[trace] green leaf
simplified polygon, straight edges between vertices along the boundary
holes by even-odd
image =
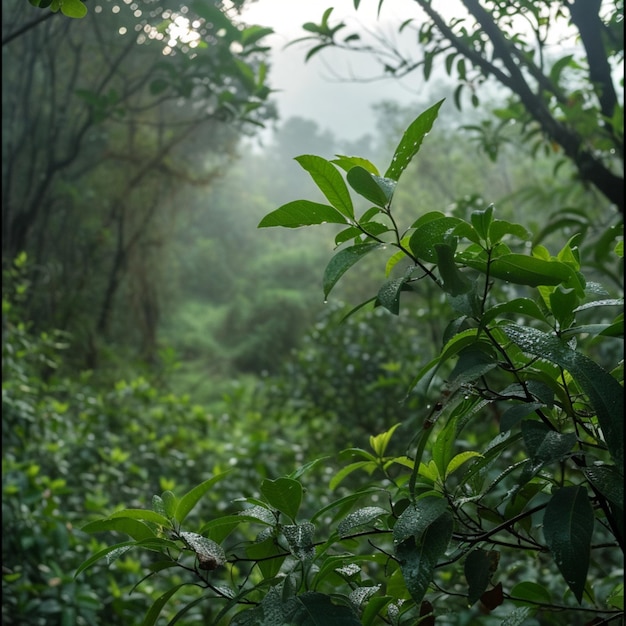
[[[508,337],[524,351],[551,361],[569,372],[589,398],[597,414],[598,421],[609,452],[617,467],[624,467],[624,390],[618,381],[596,363],[584,355],[571,349],[564,341],[555,336],[546,334],[533,328],[514,325],[506,325],[502,328]]]
[[[173,519],[178,505],[178,500],[174,493],[170,490],[166,490],[161,494],[161,498],[164,506],[167,517]]]
[[[61,12],[66,16],[72,18],[83,18],[87,13],[87,8],[84,3],[80,0],[62,0],[61,8]]]
[[[527,420],[522,422],[521,429],[525,444],[531,458],[544,464],[559,461],[566,457],[572,449],[576,443],[576,437],[575,433],[568,433],[562,434],[549,429],[546,425],[537,421]]]
[[[589,565],[591,541],[594,522],[594,513],[584,488],[580,487],[564,487],[555,492],[547,506],[544,514],[543,525],[546,542],[554,560],[565,580],[580,604],[582,600]]]
[[[443,217],[436,219],[432,219],[424,223],[419,225],[409,239],[409,246],[415,257],[433,263],[437,263],[438,257],[435,245],[445,243],[446,236],[452,233],[453,229],[463,221],[455,217]]]
[[[141,626],[154,626],[163,608],[170,598],[181,588],[192,583],[185,582],[174,586],[157,598],[148,611]]]
[[[563,283],[576,282],[576,274],[570,266],[557,261],[550,261],[526,255],[511,253],[493,259],[489,265],[482,259],[464,257],[463,261],[466,265],[484,273],[489,272],[490,276],[517,284],[535,287],[542,285],[554,286]]]
[[[379,290],[377,296],[377,303],[385,308],[395,315],[399,315],[400,299],[400,295],[403,290],[410,289],[407,285],[407,283],[410,279],[410,275],[405,275],[405,276],[388,281],[383,284]]]
[[[484,241],[488,241],[489,232],[489,228],[493,219],[494,208],[492,204],[484,210],[473,211],[470,217],[473,228]]]
[[[344,467],[334,475],[329,484],[329,488],[333,490],[350,474],[359,469],[374,471],[378,467],[375,461],[359,461]]]
[[[323,278],[323,288],[325,299],[337,282],[346,271],[366,255],[376,249],[383,247],[383,244],[373,243],[368,243],[364,244],[359,244],[345,248],[335,254],[326,267]]]
[[[222,547],[214,541],[197,533],[189,532],[181,532],[180,535],[188,546],[196,555],[198,559],[200,569],[209,570],[214,570],[226,562],[226,556]]]
[[[587,477],[596,489],[611,502],[621,509],[624,509],[624,477],[616,467],[608,465],[594,465],[585,469],[585,473]]]
[[[288,203],[271,212],[264,217],[259,224],[258,228],[281,226],[289,228],[296,228],[304,226],[329,223],[344,224],[349,224],[345,217],[338,211],[330,206],[306,200],[297,200]]]
[[[264,479],[261,484],[261,491],[270,505],[285,514],[291,519],[295,519],[302,501],[303,490],[300,482],[286,477],[282,477],[275,480]]]
[[[546,586],[530,581],[524,581],[514,586],[511,590],[511,598],[516,605],[524,605],[528,603],[532,606],[539,604],[543,604],[548,605],[552,604],[552,598],[549,590]]]
[[[92,533],[112,531],[123,533],[128,535],[137,541],[157,537],[148,525],[138,520],[127,517],[121,518],[112,518],[93,521],[84,525],[81,530],[88,533]]]
[[[532,300],[528,298],[515,298],[515,299],[502,303],[496,305],[486,310],[481,319],[481,328],[487,326],[492,320],[503,316],[507,313],[512,314],[517,316],[524,315],[543,322],[547,322],[545,316],[537,304]]]
[[[420,148],[424,138],[431,129],[434,122],[438,116],[438,112],[444,100],[442,99],[417,117],[406,130],[393,155],[391,163],[384,176],[393,180],[398,181],[402,173]]]
[[[505,410],[500,419],[500,432],[502,433],[510,430],[520,422],[523,418],[528,416],[539,408],[546,406],[542,403],[530,402],[526,402],[514,405]]]
[[[389,516],[389,511],[380,507],[374,506],[368,507],[364,507],[347,515],[339,524],[337,530],[340,537],[345,537],[350,534],[354,529],[372,525],[372,523],[382,517]]]
[[[361,623],[352,609],[347,606],[341,606],[333,603],[330,596],[316,592],[307,592],[295,597],[297,608],[294,614],[289,621],[290,624],[300,624],[303,626],[361,626]]]
[[[99,551],[87,559],[79,566],[74,575],[74,579],[81,573],[99,561],[117,551],[119,553],[132,549],[137,545],[137,541],[128,541],[126,542],[118,543],[107,547]]]
[[[246,546],[246,553],[248,557],[257,561],[257,565],[265,578],[273,578],[280,570],[282,564],[286,557],[283,553],[283,549],[279,546],[274,537],[268,537],[268,538],[258,542]]]
[[[229,472],[226,471],[204,481],[192,489],[181,498],[177,505],[174,517],[180,523],[182,523],[190,512],[195,506],[202,496],[215,484],[224,478]]]
[[[453,518],[449,512],[445,510],[445,513],[436,519],[424,532],[419,542],[413,536],[396,547],[396,553],[407,589],[413,599],[417,604],[421,603],[433,577],[435,567],[439,559],[445,552],[452,534],[453,526]]]
[[[338,157],[330,162],[334,163],[347,172],[356,166],[360,166],[371,174],[378,176],[381,175],[375,165],[368,160],[360,157],[340,155],[335,155]]]
[[[311,176],[316,184],[333,207],[348,218],[354,218],[354,210],[349,191],[341,175],[332,163],[321,157],[313,155],[302,155],[295,159]]]
[[[287,525],[281,526],[281,530],[288,543],[292,555],[302,561],[311,562],[315,556],[314,538],[315,526],[310,522],[304,522],[299,524]]]
[[[115,512],[109,516],[109,519],[123,517],[152,522],[167,527],[171,527],[171,520],[165,516],[153,511],[144,509],[124,509]]]
[[[396,181],[380,177],[372,174],[360,166],[356,166],[349,170],[347,177],[348,182],[357,193],[379,207],[386,207],[391,201],[396,185]]]
[[[469,292],[472,288],[472,283],[459,269],[455,261],[454,250],[450,245],[437,243],[434,246],[437,258],[437,265],[443,284],[443,290],[453,296],[457,296]]]
[[[482,457],[482,455],[475,451],[466,451],[458,454],[453,457],[447,467],[444,476],[446,478],[460,467],[469,460]]]
[[[499,220],[495,220],[490,224],[488,234],[489,240],[492,245],[500,242],[506,234],[512,235],[523,241],[527,241],[531,239],[532,235],[524,226],[517,224],[510,223],[506,221]]]
[[[412,537],[419,541],[429,526],[432,524],[446,512],[448,505],[445,499],[433,496],[429,496],[410,504],[402,513],[394,525],[393,534],[394,544],[400,544],[404,542],[409,538]]]
[[[480,549],[476,549],[471,551],[466,557],[464,565],[464,573],[468,583],[468,601],[470,606],[475,604],[486,590],[489,584],[491,577],[497,566],[497,552]]]

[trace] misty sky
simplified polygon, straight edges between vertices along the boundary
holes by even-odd
[[[417,99],[420,88],[420,76],[417,72],[404,82],[396,79],[360,83],[339,81],[334,72],[346,77],[352,74],[361,77],[378,73],[378,68],[372,69],[371,60],[364,56],[325,53],[323,57],[315,57],[305,64],[304,57],[308,49],[305,44],[297,44],[284,49],[285,43],[307,34],[300,26],[307,21],[319,23],[325,9],[334,6],[330,21],[341,18],[354,25],[382,28],[392,36],[396,33],[398,25],[409,16],[415,15],[415,6],[412,0],[395,0],[383,5],[380,23],[376,23],[376,9],[379,0],[364,0],[357,13],[354,9],[353,0],[258,0],[244,12],[243,19],[247,22],[273,27],[276,34],[267,40],[273,47],[270,81],[272,88],[282,90],[274,95],[279,107],[279,114],[283,120],[296,115],[315,120],[322,129],[330,129],[335,136],[350,140],[359,138],[368,133],[375,121],[370,106],[384,99],[392,99],[407,104]]]

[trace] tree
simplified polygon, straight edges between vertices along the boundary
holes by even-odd
[[[458,108],[462,107],[462,93],[469,92],[472,105],[481,107],[481,86],[491,80],[504,87],[510,95],[508,106],[492,112],[501,127],[512,122],[521,123],[529,139],[538,135],[540,144],[552,150],[559,146],[565,158],[573,163],[581,180],[594,186],[623,214],[624,209],[623,158],[623,106],[616,88],[623,66],[623,1],[581,0],[543,0],[539,2],[524,0],[464,0],[460,2],[435,4],[427,0],[416,0],[415,5],[423,11],[423,15],[408,16],[399,27],[399,35],[414,32],[418,53],[410,58],[392,41],[377,33],[370,41],[360,32],[346,33],[345,22],[331,23],[332,8],[326,10],[319,24],[307,23],[302,27],[310,34],[294,42],[310,42],[307,60],[329,47],[372,55],[384,76],[401,77],[421,69],[425,80],[431,79],[440,68],[459,81],[453,97]],[[574,39],[575,47],[564,56],[559,46],[567,39]],[[355,0],[355,8],[359,9],[360,0]],[[380,1],[379,12],[385,3]]]
[[[32,20],[34,8],[19,0],[3,4],[3,176],[3,262],[6,266],[23,250],[39,271],[35,276],[28,313],[34,320],[53,319],[58,327],[73,326],[83,341],[82,352],[92,366],[96,363],[98,341],[111,340],[129,327],[136,330],[130,337],[148,358],[154,355],[154,335],[159,313],[156,280],[173,219],[180,210],[175,198],[182,185],[197,187],[210,184],[233,155],[239,137],[272,115],[266,78],[265,50],[260,41],[271,29],[235,25],[222,10],[220,3],[198,3],[194,13],[178,2],[134,5],[106,3],[76,21],[50,12],[51,19]],[[135,320],[131,324],[120,312],[135,311]],[[115,302],[127,286],[125,307]]]

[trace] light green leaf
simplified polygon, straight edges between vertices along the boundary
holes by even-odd
[[[445,476],[446,478],[460,467],[469,460],[474,459],[478,457],[482,457],[482,455],[475,451],[465,451],[454,456],[446,468]]]
[[[333,207],[348,218],[354,218],[354,209],[349,191],[342,176],[332,163],[321,157],[313,155],[302,155],[295,159],[311,176],[316,184]]]
[[[584,488],[580,487],[564,487],[555,492],[545,510],[543,524],[546,542],[554,560],[565,580],[579,602],[581,604],[589,565],[591,541],[594,522],[594,513]]]
[[[330,206],[306,200],[296,200],[288,203],[271,212],[264,217],[259,224],[258,228],[281,226],[289,228],[297,228],[303,226],[331,223],[342,224],[349,224],[348,220],[338,211]]]
[[[62,0],[61,8],[61,12],[66,16],[72,18],[83,18],[87,13],[87,8],[84,3],[80,0]]]
[[[329,488],[333,490],[350,474],[359,469],[362,469],[370,472],[375,470],[378,467],[375,461],[359,461],[344,467],[334,475],[329,484]]]
[[[370,436],[369,440],[370,446],[378,458],[379,457],[383,457],[384,455],[390,440],[393,434],[396,430],[401,424],[396,424],[386,431],[375,436]]]

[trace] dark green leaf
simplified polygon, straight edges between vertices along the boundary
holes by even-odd
[[[587,395],[597,414],[599,424],[610,454],[618,467],[623,467],[624,459],[624,390],[617,380],[593,361],[584,355],[571,349],[564,341],[555,336],[547,334],[532,328],[513,325],[507,325],[502,327],[508,337],[524,351],[551,361],[569,372]]]
[[[439,109],[444,102],[441,100],[425,111],[415,119],[405,132],[395,151],[391,163],[384,176],[393,180],[398,181],[402,173],[420,148],[424,138],[431,129],[433,124],[437,117]]]
[[[407,589],[415,602],[419,604],[423,600],[424,596],[433,577],[434,569],[438,560],[445,552],[452,534],[453,524],[452,514],[447,511],[439,517],[425,530],[420,540],[416,542],[415,538],[411,537],[396,547],[396,553]]]
[[[325,270],[323,280],[323,287],[324,295],[326,298],[332,289],[344,273],[357,262],[367,254],[384,246],[382,244],[374,243],[358,244],[344,249],[338,252],[329,262]]]
[[[204,481],[192,489],[181,498],[177,505],[174,517],[180,524],[184,521],[189,513],[195,506],[202,496],[214,485],[225,477],[230,472],[226,471]]]
[[[489,265],[482,259],[463,257],[465,264],[484,273],[488,271],[490,276],[517,284],[535,287],[542,285],[556,285],[570,281],[575,281],[576,275],[572,267],[557,261],[550,261],[525,255],[512,253],[503,255],[494,259]]]
[[[443,284],[443,290],[453,296],[457,296],[469,292],[472,288],[472,283],[459,269],[456,264],[454,256],[454,250],[450,245],[438,243],[434,245],[437,258],[437,265]]]
[[[385,308],[395,315],[399,315],[400,297],[400,293],[404,290],[409,277],[406,276],[385,282],[381,287],[377,295],[377,303]]]
[[[138,520],[126,517],[122,518],[111,518],[90,522],[83,526],[81,530],[88,533],[114,531],[126,534],[138,541],[146,539],[154,538],[156,535],[148,525]]]
[[[393,529],[393,535],[394,543],[399,544],[405,542],[408,538],[413,537],[417,540],[420,541],[423,534],[431,524],[446,512],[448,505],[445,499],[432,496],[427,496],[408,506],[399,517]]]
[[[395,189],[396,181],[380,177],[372,174],[361,166],[356,166],[348,171],[347,178],[348,182],[357,193],[379,207],[386,207],[391,200]]]
[[[568,433],[562,434],[549,429],[546,425],[539,421],[527,420],[521,424],[521,429],[525,444],[530,456],[534,461],[538,461],[544,463],[549,463],[561,460],[567,456],[576,443],[576,437],[575,433]]]
[[[445,239],[447,235],[451,233],[455,227],[463,221],[455,217],[443,217],[441,218],[431,219],[424,223],[419,224],[409,240],[409,246],[413,254],[418,258],[429,262],[436,263],[437,259],[436,244],[441,244],[446,243]]]
[[[588,478],[596,489],[606,498],[621,509],[624,509],[624,477],[616,467],[608,465],[594,465],[585,469],[585,473]]]
[[[495,553],[481,549],[477,549],[472,551],[466,556],[464,567],[464,573],[468,583],[468,601],[470,606],[476,603],[486,590],[496,566],[497,566],[497,559],[494,555]]]
[[[580,487],[564,487],[555,492],[545,510],[543,523],[545,539],[552,556],[560,571],[579,603],[581,604],[589,565],[591,541],[594,522],[594,513],[584,488]]]
[[[295,597],[297,607],[294,613],[289,620],[289,624],[295,626],[361,626],[360,622],[353,610],[347,606],[341,606],[333,603],[330,596],[316,592],[308,592]]]

